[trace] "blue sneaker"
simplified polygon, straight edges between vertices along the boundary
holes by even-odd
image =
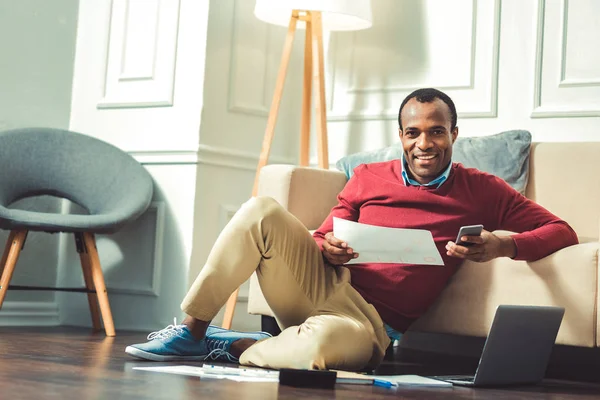
[[[198,340],[192,336],[186,325],[177,325],[175,318],[174,323],[161,330],[148,335],[149,342],[127,346],[125,352],[130,355],[139,358],[154,361],[202,361],[207,359],[237,362],[238,360],[229,353],[230,345],[238,339],[246,338],[260,340],[272,336],[266,332],[249,332],[249,333],[233,331],[211,325],[207,329],[205,339]]]
[[[205,358],[205,361],[209,359],[215,361],[238,363],[239,359],[233,356],[230,352],[231,344],[240,339],[252,339],[258,341],[272,337],[272,335],[266,332],[242,332],[231,330],[224,330],[208,332],[205,338],[207,348],[209,351]]]
[[[205,340],[198,340],[192,336],[186,325],[178,325],[175,318],[174,323],[159,331],[153,332],[148,335],[148,342],[144,343],[131,345],[126,347],[125,352],[130,355],[139,358],[154,361],[198,360],[204,360],[210,351],[207,347]],[[212,325],[207,328],[207,335],[220,333],[228,330]]]

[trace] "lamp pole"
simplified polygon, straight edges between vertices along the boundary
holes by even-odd
[[[260,171],[267,164],[273,139],[287,72],[298,20],[306,22],[302,104],[300,130],[300,166],[309,166],[311,114],[313,83],[315,90],[315,104],[318,166],[327,170],[329,166],[325,90],[322,16],[320,11],[309,11],[293,10],[290,19],[272,101],[255,176],[252,196],[257,196]],[[230,330],[238,297],[239,289],[236,290],[227,301],[222,327]]]

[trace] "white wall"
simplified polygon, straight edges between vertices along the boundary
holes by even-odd
[[[487,135],[510,129],[529,129],[535,141],[600,141],[597,131],[600,121],[600,57],[595,49],[600,48],[600,2],[592,0],[418,0],[372,0],[374,24],[369,30],[347,33],[333,33],[330,46],[328,76],[330,154],[332,163],[343,155],[361,150],[382,147],[397,141],[397,113],[402,99],[418,87],[436,87],[450,95],[455,102],[458,110],[460,134],[464,136]]]
[[[78,0],[58,0],[50,2],[43,0],[0,0],[0,48],[2,52],[0,59],[0,130],[32,126],[43,126],[66,129],[69,123],[71,91],[77,22]],[[11,283],[15,285],[40,286],[55,286],[56,275],[58,235],[33,232],[28,235],[25,248],[21,254]],[[58,312],[54,292],[26,291],[9,291],[0,314],[0,325],[52,325],[58,323]],[[50,198],[36,198],[19,201],[13,207],[52,212],[60,211],[60,201]],[[4,243],[8,236],[8,232],[0,232],[0,242]]]
[[[198,148],[203,96],[206,39],[209,0],[94,0],[80,3],[70,128],[109,142],[130,153],[147,168],[156,183],[152,206],[139,220],[114,235],[98,237],[98,249],[107,285],[116,329],[154,329],[172,323],[172,317],[181,317],[179,305],[188,285],[187,279],[193,243],[197,168],[199,157]],[[71,237],[61,242],[58,283],[62,286],[82,285],[81,270]],[[85,295],[65,293],[59,295],[61,323],[90,326],[89,312]]]

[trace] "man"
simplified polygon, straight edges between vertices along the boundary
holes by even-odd
[[[338,197],[338,202],[313,238],[302,224],[273,200],[268,198],[254,198],[244,204],[218,238],[201,272],[182,303],[182,309],[188,316],[181,325],[168,327],[152,335],[147,343],[130,346],[125,350],[131,355],[152,360],[211,359],[238,361],[242,364],[274,368],[359,369],[376,367],[381,361],[391,338],[398,338],[436,299],[463,259],[483,262],[497,257],[536,260],[577,242],[576,234],[566,223],[518,193],[499,178],[452,162],[452,146],[458,135],[457,116],[454,104],[446,94],[434,89],[421,89],[409,94],[399,109],[399,134],[404,150],[402,159],[359,166]],[[431,231],[445,266],[368,263],[343,267],[352,258],[361,258],[348,244],[332,236],[332,221],[334,217],[380,226],[425,229]],[[209,324],[234,290],[251,276],[256,271],[265,297],[283,330],[279,336],[272,338],[262,332],[244,333],[220,329]],[[458,245],[452,241],[462,225],[483,224],[486,229],[480,236],[461,238],[472,246]],[[521,233],[509,236],[498,236],[490,232],[500,229]]]

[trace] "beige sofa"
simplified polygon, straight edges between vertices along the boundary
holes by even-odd
[[[571,224],[579,236],[580,244],[563,249],[543,259],[529,263],[502,258],[485,263],[465,262],[449,283],[437,301],[409,330],[433,332],[483,337],[487,335],[497,304],[558,305],[566,308],[565,316],[558,335],[557,344],[587,347],[600,347],[598,255],[599,251],[600,197],[600,143],[537,143],[531,146],[530,173],[526,196],[542,205]],[[260,178],[259,195],[273,197],[304,223],[309,230],[317,229],[336,202],[336,196],[346,183],[345,175],[337,171],[282,165],[271,165],[263,168]],[[255,275],[251,279],[248,312],[252,314],[273,315],[263,297]]]

